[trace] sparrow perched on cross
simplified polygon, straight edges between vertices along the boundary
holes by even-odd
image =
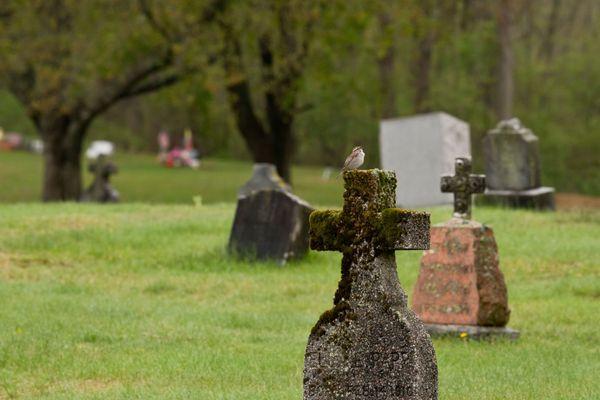
[[[354,147],[350,155],[347,157],[340,173],[340,176],[343,172],[359,168],[363,164],[364,160],[365,154],[361,146],[356,146],[358,147]]]

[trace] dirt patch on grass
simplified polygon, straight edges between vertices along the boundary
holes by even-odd
[[[81,380],[75,380],[61,381],[54,383],[48,391],[62,393],[68,392],[87,393],[93,393],[106,391],[121,387],[122,385],[119,381],[106,379],[85,379]]]
[[[600,209],[600,197],[588,196],[575,193],[556,193],[556,203],[557,209],[561,210],[576,209]]]
[[[44,257],[15,254],[0,252],[0,276],[7,278],[11,278],[11,270],[18,269],[27,269],[33,267],[72,267],[71,263],[64,260],[52,259]]]
[[[109,229],[116,227],[116,221],[101,215],[91,215],[72,213],[70,214],[35,216],[28,217],[23,219],[23,226],[26,226],[37,234],[42,233],[50,233],[60,231],[81,231],[92,228]]]

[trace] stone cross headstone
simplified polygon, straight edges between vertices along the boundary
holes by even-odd
[[[544,210],[551,210],[555,209],[554,200],[554,188],[541,186],[541,172],[539,150],[539,140],[530,129],[524,127],[517,117],[509,120],[502,121],[483,138],[483,147],[486,164],[487,188],[484,199],[488,203],[503,205],[516,208],[532,208]]]
[[[502,273],[499,268],[498,252],[492,229],[478,222],[471,220],[470,203],[471,193],[481,193],[485,185],[485,175],[470,175],[471,165],[469,159],[456,158],[456,174],[452,177],[445,176],[441,178],[441,190],[454,192],[456,197],[453,217],[450,221],[431,227],[431,248],[422,256],[420,272],[414,289],[412,301],[415,312],[426,323],[426,327],[430,334],[437,336],[449,335],[471,337],[476,339],[494,336],[502,336],[514,339],[518,337],[518,332],[506,327],[510,314],[506,284]]]
[[[439,177],[444,174],[452,172],[455,157],[470,157],[470,138],[469,125],[463,121],[443,112],[432,113],[381,121],[379,139],[380,144],[381,164],[383,169],[395,171],[398,182],[396,194],[396,204],[403,207],[421,207],[446,204],[452,204],[452,197],[448,194],[439,192]]]
[[[483,193],[485,189],[485,175],[479,175],[471,174],[471,159],[464,157],[460,157],[455,160],[455,176],[443,176],[441,179],[441,191],[447,193],[454,193],[454,217],[470,219],[471,213],[472,193]]]
[[[308,218],[313,209],[308,203],[286,191],[280,190],[258,190],[239,197],[229,241],[228,249],[230,253],[243,258],[252,258],[260,260],[273,260],[284,265],[288,260],[303,257],[308,252]]]
[[[304,371],[304,400],[437,399],[437,367],[432,343],[422,323],[408,307],[406,296],[398,280],[395,259],[395,250],[427,249],[429,245],[429,214],[395,208],[396,177],[393,171],[375,170],[350,170],[344,173],[345,186],[343,210],[314,211],[310,217],[310,245],[313,250],[342,252],[342,276],[333,300],[334,308],[323,313],[311,332],[306,349]]]
[[[120,197],[118,191],[114,189],[110,183],[110,176],[118,172],[118,168],[113,162],[108,160],[105,156],[100,155],[89,165],[88,170],[94,174],[94,179],[91,185],[85,191],[82,196],[81,201],[86,202],[97,202],[101,203],[118,202]]]

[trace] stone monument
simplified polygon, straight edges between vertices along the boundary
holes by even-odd
[[[309,216],[313,209],[308,203],[289,192],[289,187],[277,173],[275,166],[268,164],[255,164],[253,177],[240,189],[237,206],[228,246],[229,253],[246,258],[261,260],[274,260],[284,265],[288,260],[302,257],[307,253],[309,244],[308,233],[309,227],[308,222]]]
[[[380,122],[380,133],[379,137],[382,168],[395,171],[398,182],[396,194],[396,204],[405,207],[420,207],[445,204],[451,204],[452,200],[449,194],[439,192],[438,188],[440,174],[451,173],[455,158],[470,156],[470,136],[469,125],[465,122],[443,112],[430,113],[403,118],[384,120]]]
[[[517,119],[503,120],[483,138],[483,146],[486,163],[487,187],[484,198],[485,203],[498,204],[516,208],[532,208],[540,210],[555,210],[554,193],[554,188],[541,186],[541,173],[538,138]]]
[[[82,202],[97,202],[101,203],[118,202],[120,197],[118,192],[110,185],[110,176],[118,172],[118,168],[113,162],[108,160],[105,156],[100,155],[89,165],[88,170],[95,175],[93,182],[83,193],[81,199]]]
[[[427,249],[429,245],[429,214],[394,208],[396,181],[394,171],[370,170],[356,170],[344,172],[345,188],[343,210],[314,211],[310,217],[310,245],[313,250],[342,252],[342,276],[333,300],[334,308],[323,313],[311,332],[306,349],[304,371],[304,400],[326,400],[343,399],[364,400],[437,399],[437,367],[432,343],[422,323],[408,307],[406,297],[396,275],[395,250]]]
[[[422,256],[420,272],[413,294],[413,309],[425,324],[427,329],[432,336],[451,335],[478,339],[501,335],[515,340],[520,333],[505,327],[509,319],[510,311],[508,305],[507,290],[503,275],[499,268],[498,253],[492,229],[478,222],[471,220],[471,193],[483,193],[485,186],[485,176],[471,174],[471,161],[467,158],[457,158],[455,164],[456,176],[444,176],[441,180],[442,191],[454,193],[455,200],[453,217],[450,221],[431,227],[431,248]]]
[[[238,196],[245,196],[254,191],[269,189],[274,190],[281,190],[290,191],[290,187],[278,174],[275,165],[267,163],[255,163],[253,167],[253,174],[250,180],[243,185],[238,192]]]

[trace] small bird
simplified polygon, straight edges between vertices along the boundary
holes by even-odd
[[[354,147],[350,155],[347,157],[340,173],[340,176],[343,172],[359,168],[364,162],[365,154],[361,146],[356,146],[358,147]]]

